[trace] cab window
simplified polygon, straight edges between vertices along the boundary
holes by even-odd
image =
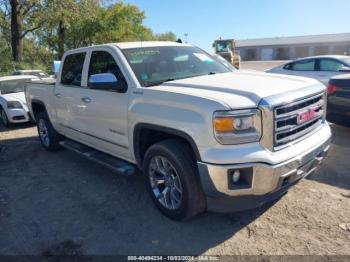
[[[125,78],[122,73],[120,69],[112,55],[110,53],[103,51],[94,51],[92,53],[90,62],[89,71],[88,77],[90,78],[91,75],[107,73],[112,73],[117,78],[118,82],[124,81],[122,82],[126,83]]]
[[[61,77],[61,83],[64,85],[81,86],[82,75],[84,62],[86,53],[74,53],[76,54],[67,55],[64,61]]]

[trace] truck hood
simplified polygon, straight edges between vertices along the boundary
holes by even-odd
[[[23,92],[17,92],[19,93],[14,93],[4,94],[0,95],[7,101],[17,101],[22,102],[20,103],[26,105],[25,93]]]
[[[151,87],[150,88],[162,91],[180,93],[202,97],[222,102],[231,108],[247,108],[256,107],[262,99],[276,95],[293,92],[296,90],[303,89],[306,87],[316,85],[322,85],[316,80],[307,78],[284,75],[270,74],[262,72],[252,71],[243,71],[239,70],[234,72],[221,74],[202,76],[167,82],[159,86]]]

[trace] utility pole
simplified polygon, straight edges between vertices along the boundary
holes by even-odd
[[[185,39],[185,43],[188,43],[188,33],[184,33]]]

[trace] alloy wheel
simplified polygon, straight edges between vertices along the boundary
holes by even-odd
[[[153,193],[161,205],[166,208],[170,210],[176,209],[180,207],[183,195],[182,183],[175,169],[168,159],[162,156],[155,156],[150,160],[149,175],[150,181]]]
[[[38,129],[40,138],[44,145],[48,147],[50,144],[50,140],[47,127],[45,121],[42,119],[40,119],[38,125]]]

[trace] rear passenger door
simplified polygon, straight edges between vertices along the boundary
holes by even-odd
[[[83,109],[81,106],[80,93],[83,88],[82,83],[84,65],[86,58],[86,52],[79,52],[77,53],[67,54],[64,59],[60,76],[55,86],[53,102],[56,113],[57,128],[62,131],[66,135],[70,137],[77,135],[76,134],[75,130],[79,130],[78,124],[81,120],[80,117],[80,113]]]
[[[98,149],[116,156],[128,159],[130,155],[128,135],[127,117],[128,107],[128,84],[125,77],[120,68],[115,52],[108,48],[95,48],[89,55],[90,59],[87,67],[87,87],[83,89],[78,95],[84,109],[79,118],[79,128],[83,135],[85,141],[89,141],[90,145]],[[117,80],[121,85],[125,85],[125,89],[122,91],[111,88],[107,85],[98,87],[98,89],[94,89],[90,83],[91,77],[100,74],[109,74],[113,74]]]
[[[339,61],[335,59],[327,58],[320,58],[318,64],[318,70],[317,75],[318,73],[318,78],[323,84],[328,85],[330,78],[339,74],[341,74],[343,73],[339,71],[346,65]]]

